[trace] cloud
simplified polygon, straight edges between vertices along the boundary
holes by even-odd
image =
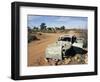
[[[28,15],[28,21],[33,21],[37,20],[40,16]]]
[[[69,21],[71,19],[68,17],[59,17],[56,21],[62,22]]]
[[[76,21],[87,21],[87,17],[74,17],[68,16],[70,17],[64,16],[66,17],[60,17],[56,20],[60,22],[61,20],[61,22],[65,22]]]

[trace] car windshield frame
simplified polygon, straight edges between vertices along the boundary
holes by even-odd
[[[71,42],[71,37],[61,37],[61,39],[60,37],[58,41],[66,41]]]

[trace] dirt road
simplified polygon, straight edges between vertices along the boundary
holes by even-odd
[[[45,59],[45,50],[48,44],[55,42],[57,39],[61,34],[59,33],[44,33],[40,36],[46,36],[44,38],[40,38],[40,40],[36,41],[32,41],[32,42],[28,44],[28,66],[32,66],[43,65],[48,65]]]

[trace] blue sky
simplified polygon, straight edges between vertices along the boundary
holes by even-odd
[[[86,17],[78,17],[72,16],[74,17],[68,16],[49,16],[43,15],[45,16],[41,15],[28,15],[27,19],[28,21],[28,26],[32,28],[35,27],[33,26],[39,27],[41,23],[46,23],[46,26],[49,27],[58,27],[65,26],[67,28],[79,28],[86,29],[88,24],[88,18]]]

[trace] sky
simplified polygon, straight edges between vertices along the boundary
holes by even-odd
[[[40,27],[41,23],[46,23],[46,26],[49,27],[58,27],[65,26],[67,30],[67,28],[71,29],[69,28],[74,28],[87,29],[88,19],[87,17],[82,17],[68,16],[53,16],[39,15],[28,15],[27,20],[28,22],[28,26],[31,28],[35,27],[33,26]]]

